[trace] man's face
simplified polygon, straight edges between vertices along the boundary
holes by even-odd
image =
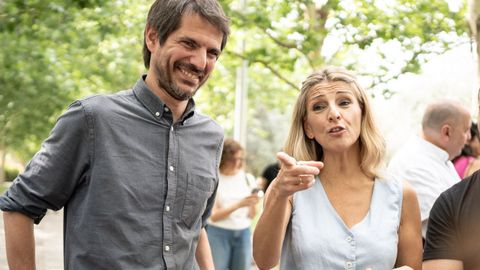
[[[470,138],[470,133],[471,119],[469,114],[466,112],[458,117],[458,121],[455,122],[452,126],[453,128],[450,141],[449,142],[449,151],[450,159],[454,158],[460,154],[462,149],[467,142]]]
[[[181,101],[188,100],[195,94],[199,87],[205,83],[210,75],[221,52],[221,46],[223,35],[221,31],[197,14],[193,13],[187,13],[182,16],[180,27],[175,31],[171,33],[164,44],[160,46],[157,39],[155,49],[152,53],[151,67],[154,72],[158,86],[174,99]]]

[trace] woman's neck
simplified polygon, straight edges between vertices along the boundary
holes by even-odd
[[[221,174],[227,176],[232,176],[238,174],[240,172],[241,168],[236,168],[234,169],[225,169],[220,171]]]
[[[360,166],[361,162],[360,155],[360,151],[354,148],[349,151],[339,153],[331,152],[324,152],[323,163],[324,161],[324,167],[320,173],[320,178],[327,180],[341,181],[346,183],[351,182],[356,182],[360,179],[369,179],[366,175],[362,170]]]

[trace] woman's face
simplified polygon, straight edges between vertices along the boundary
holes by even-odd
[[[307,135],[310,139],[314,139],[322,146],[324,153],[331,152],[344,152],[354,145],[357,144],[361,129],[362,113],[359,102],[355,96],[353,87],[347,83],[338,81],[336,82],[330,82],[322,83],[314,87],[307,95],[307,113],[304,122],[304,129]]]
[[[224,174],[234,174],[236,173],[243,168],[244,161],[245,159],[244,155],[244,151],[238,151],[226,162],[228,162],[227,165],[229,166],[225,166]]]
[[[477,136],[473,137],[469,143],[470,146],[472,150],[472,154],[476,157],[480,156],[480,140]]]

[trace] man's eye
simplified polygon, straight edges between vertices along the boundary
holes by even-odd
[[[195,44],[193,42],[189,41],[184,41],[181,43],[185,44],[183,45],[189,48],[194,48],[195,46]]]
[[[216,59],[218,59],[219,55],[219,53],[215,51],[210,51],[209,54],[210,56]]]

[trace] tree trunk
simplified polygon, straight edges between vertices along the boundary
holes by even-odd
[[[6,152],[5,150],[0,150],[0,186],[3,185],[3,184],[6,180],[5,168]]]
[[[477,59],[480,57],[480,34],[479,36],[480,30],[480,0],[469,0],[468,21],[472,40],[474,40],[477,54]],[[480,82],[480,61],[477,60],[477,78],[478,78]]]

